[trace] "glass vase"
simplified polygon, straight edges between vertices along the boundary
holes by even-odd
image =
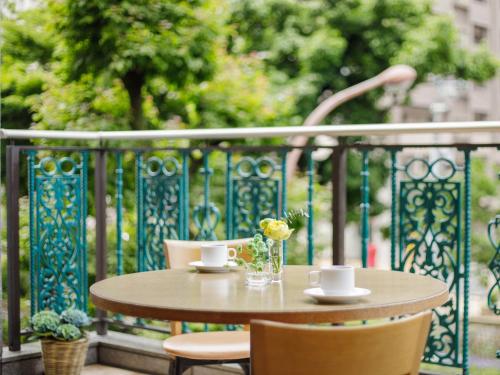
[[[245,279],[245,284],[250,287],[262,287],[268,285],[270,281],[270,276],[268,271],[256,271],[252,269],[248,269],[246,270]]]
[[[271,282],[281,282],[283,273],[283,241],[281,240],[276,241],[272,240],[269,240],[269,258],[270,264]]]
[[[265,262],[264,266],[256,267],[252,266],[251,264],[247,264],[245,268],[245,284],[250,287],[261,287],[265,286],[269,284],[271,280],[270,271],[270,267],[269,262]]]

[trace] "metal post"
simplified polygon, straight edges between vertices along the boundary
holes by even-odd
[[[307,154],[307,170],[308,184],[307,207],[308,216],[307,225],[307,260],[309,265],[312,265],[314,260],[314,237],[313,235],[314,229],[313,225],[314,223],[313,214],[314,216],[313,204],[314,182],[314,163],[312,155],[312,150],[308,150],[306,154]]]
[[[347,149],[340,145],[334,148],[331,160],[332,162],[332,223],[333,227],[332,250],[332,264],[344,264],[345,260],[344,247],[344,232],[346,220],[346,184],[347,162]]]
[[[368,265],[368,253],[369,235],[370,237],[369,228],[369,217],[370,213],[369,192],[369,157],[368,150],[362,150],[362,168],[361,175],[362,179],[361,190],[361,229],[362,251],[362,265],[365,269]]]
[[[20,280],[19,257],[19,171],[20,167],[19,158],[19,148],[16,146],[8,146],[6,158],[7,166],[6,174],[7,214],[7,275],[8,309],[8,331],[9,351],[20,351],[20,332],[21,328],[20,317]]]
[[[95,177],[94,181],[95,189],[95,204],[96,226],[96,282],[106,278],[107,268],[106,239],[106,150],[96,150],[95,167]],[[96,315],[97,321],[96,328],[97,334],[104,335],[107,333],[106,312],[102,310],[96,309]]]
[[[116,233],[116,252],[117,260],[116,275],[123,275],[123,252],[122,235],[123,213],[123,166],[122,159],[123,155],[120,151],[116,153],[116,168],[115,172],[116,182]]]
[[[227,163],[226,170],[226,239],[233,239],[232,226],[233,204],[233,198],[232,193],[233,195],[232,177],[233,169],[232,156],[232,152],[228,151],[226,155],[226,165]]]
[[[281,216],[284,217],[287,213],[287,156],[288,150],[283,150],[281,157],[281,212]],[[283,243],[283,264],[287,265],[287,243],[285,240]]]
[[[397,196],[396,198],[397,190],[397,167],[396,163],[397,161],[396,154],[397,150],[391,150],[391,207],[391,223],[390,227],[391,253],[391,270],[396,270],[396,244],[397,232],[396,234],[397,226],[397,217],[396,219],[397,211]]]
[[[463,359],[462,363],[464,375],[469,375],[469,314],[470,274],[471,252],[471,226],[472,220],[471,216],[472,210],[471,170],[470,149],[465,149],[464,152],[465,163],[464,167],[465,189],[465,220],[464,243],[464,291],[463,332],[463,345],[462,352]]]
[[[183,229],[184,229],[182,238],[185,240],[189,240],[189,180],[189,151],[185,150],[183,153],[182,165],[183,191],[183,205],[182,210],[184,211],[183,222]]]

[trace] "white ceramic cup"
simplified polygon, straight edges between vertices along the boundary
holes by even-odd
[[[320,271],[311,271],[309,274],[309,281],[311,286],[316,287],[320,287],[325,292],[329,293],[340,292],[344,293],[353,291],[355,287],[354,267],[343,265],[330,265],[328,266],[322,266]]]
[[[221,267],[225,265],[230,261],[235,259],[237,254],[237,250],[233,248],[229,248],[224,244],[217,244],[213,245],[201,245],[201,260],[204,266]]]

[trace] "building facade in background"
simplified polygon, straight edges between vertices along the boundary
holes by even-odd
[[[494,79],[481,85],[449,79],[431,78],[427,83],[419,85],[411,94],[411,106],[396,109],[393,113],[392,121],[397,122],[457,121],[473,121],[500,120],[500,74]],[[474,49],[484,43],[494,54],[500,58],[500,0],[435,0],[435,11],[452,17],[459,32],[462,44],[467,48]]]

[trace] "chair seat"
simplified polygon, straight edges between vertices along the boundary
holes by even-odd
[[[168,338],[163,343],[163,347],[170,355],[200,360],[232,360],[249,358],[250,354],[250,333],[247,331],[222,331],[218,332],[206,332],[182,334]]]

